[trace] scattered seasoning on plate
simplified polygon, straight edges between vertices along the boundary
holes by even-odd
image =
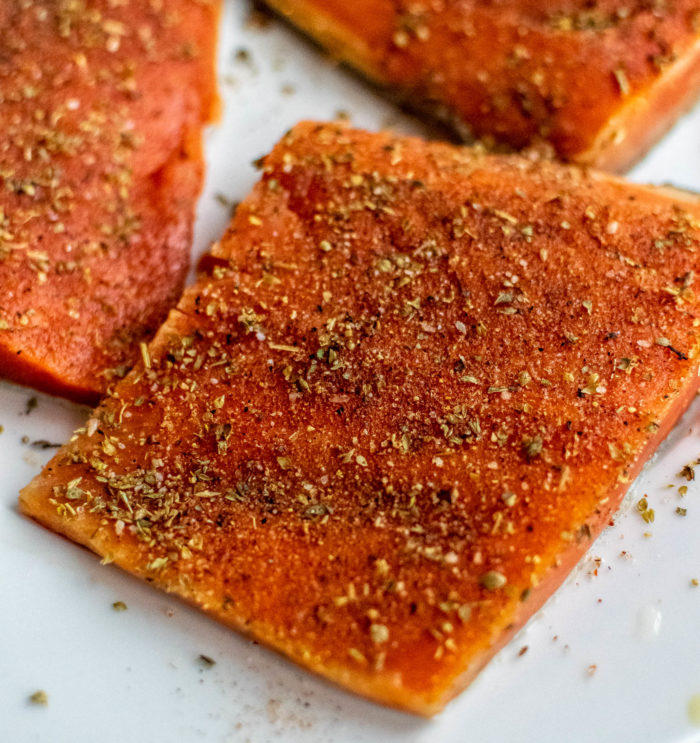
[[[30,445],[34,448],[36,448],[44,450],[54,448],[59,448],[63,444],[58,443],[54,443],[44,439],[40,439],[32,441]]]
[[[209,668],[213,667],[217,663],[214,659],[209,656],[204,654],[200,654],[198,659],[203,666]]]
[[[35,705],[42,705],[44,706],[48,705],[48,697],[47,693],[43,690],[38,690],[29,696],[29,702]]]
[[[648,502],[645,496],[637,502],[636,507],[641,516],[646,523],[652,523],[655,519],[655,514],[654,509],[648,507]]]
[[[232,210],[235,204],[234,200],[230,198],[223,193],[217,192],[214,197],[217,203],[226,208]]]
[[[678,476],[684,478],[688,481],[693,481],[695,478],[695,472],[693,466],[687,463],[680,472]]]
[[[128,607],[127,606],[123,601],[115,601],[112,605],[112,607],[115,611],[120,612],[126,611]]]
[[[689,700],[687,708],[688,718],[691,724],[698,726],[700,726],[700,694],[695,694]]]

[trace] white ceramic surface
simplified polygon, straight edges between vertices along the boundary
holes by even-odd
[[[700,481],[686,483],[677,476],[682,466],[700,457],[700,402],[691,407],[633,489],[617,517],[563,587],[466,692],[434,721],[424,721],[359,700],[301,671],[278,656],[230,632],[172,598],[155,591],[21,517],[16,510],[16,494],[53,452],[31,445],[35,440],[62,441],[84,420],[87,410],[0,382],[0,578],[0,742],[80,743],[224,741],[326,741],[338,743],[521,743],[685,743],[700,740],[700,728],[692,725],[687,711],[692,696],[700,694],[700,587],[691,586],[691,578],[700,579]],[[195,251],[199,253],[222,232],[229,215],[216,193],[235,201],[243,198],[257,176],[250,163],[271,147],[285,129],[302,118],[330,118],[346,110],[356,124],[374,128],[390,124],[403,131],[421,132],[420,125],[396,111],[353,76],[330,65],[314,47],[275,22],[262,30],[249,27],[247,2],[228,3],[221,38],[220,67],[226,115],[208,134],[209,176],[202,202]],[[634,179],[673,183],[700,190],[700,109],[695,109],[633,173]],[[644,523],[632,505],[644,493],[657,514],[651,526]],[[48,707],[31,705],[27,698],[39,688],[48,692]],[[114,601],[126,602],[128,611],[113,611]],[[216,660],[210,668],[199,660],[200,653]],[[34,396],[39,404],[27,414],[27,401]],[[684,499],[676,491],[681,483],[689,486]],[[688,508],[685,518],[674,513],[678,505]]]

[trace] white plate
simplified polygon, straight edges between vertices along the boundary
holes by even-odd
[[[0,742],[77,743],[139,741],[283,741],[493,743],[519,742],[678,743],[700,739],[700,728],[692,726],[687,709],[692,696],[700,694],[700,587],[691,586],[691,579],[700,577],[700,482],[685,483],[676,473],[700,455],[700,403],[690,409],[633,489],[620,513],[565,585],[467,691],[437,719],[427,722],[364,702],[309,675],[275,655],[225,629],[203,615],[99,562],[90,554],[22,518],[16,511],[16,494],[52,453],[22,442],[22,437],[62,442],[84,419],[87,410],[39,395],[37,408],[25,415],[31,391],[0,382],[0,558]],[[201,206],[196,247],[197,254],[221,234],[229,215],[214,195],[241,200],[257,177],[249,162],[268,150],[288,126],[303,118],[333,118],[340,110],[350,113],[355,123],[375,129],[389,123],[404,131],[421,132],[418,123],[399,114],[354,77],[327,64],[315,48],[275,22],[263,31],[247,28],[248,4],[230,1],[224,19],[220,58],[225,117],[208,135],[209,178]],[[700,189],[700,108],[686,118],[634,173],[634,178]],[[643,522],[632,503],[646,493],[657,517],[650,527]],[[28,696],[40,688],[49,695],[47,708],[29,704]],[[211,669],[198,660],[201,653],[217,660]],[[112,602],[126,602],[126,612],[114,612]],[[678,504],[688,508],[685,518],[674,513]],[[682,500],[676,489],[687,483],[688,494]]]

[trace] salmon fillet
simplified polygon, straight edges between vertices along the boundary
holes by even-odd
[[[216,102],[214,59],[218,13],[218,0],[171,0],[160,2],[94,0],[27,2],[0,0],[0,237],[0,376],[81,401],[97,401],[112,379],[124,374],[138,355],[139,342],[151,338],[180,295],[188,267],[194,211],[202,181],[203,167],[200,133]]]
[[[20,496],[21,511],[163,590],[175,593],[224,623],[276,648],[298,663],[364,696],[423,715],[433,715],[463,688],[555,590],[609,520],[636,474],[698,389],[699,304],[692,287],[700,242],[700,201],[695,196],[633,185],[597,172],[331,125],[304,123],[292,130],[263,162],[263,177],[237,211],[233,223],[150,346],[142,346],[142,360]]]
[[[560,158],[615,171],[624,171],[648,150],[695,100],[700,88],[700,12],[696,0],[656,3],[639,0],[623,5],[614,0],[581,1],[505,0],[485,3],[472,0],[267,0],[268,4],[328,48],[334,56],[355,66],[377,83],[392,90],[412,106],[426,108],[451,123],[461,132],[518,149],[548,141]]]

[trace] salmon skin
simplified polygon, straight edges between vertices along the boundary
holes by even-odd
[[[267,0],[269,5],[324,45],[334,56],[353,65],[381,86],[388,88],[413,107],[423,108],[452,124],[459,133],[518,149],[548,142],[560,158],[615,171],[624,171],[645,153],[695,100],[700,88],[700,11],[696,0],[660,4],[638,1],[622,5],[615,0],[582,1],[504,0],[486,3],[473,0]]]
[[[218,0],[169,0],[164,3],[98,0],[27,2],[0,0],[0,293],[0,376],[75,400],[95,403],[111,381],[123,375],[138,356],[140,342],[150,339],[180,295],[188,267],[195,204],[202,184],[203,164],[200,133],[215,104],[214,56],[218,16]]]
[[[423,715],[433,715],[464,687],[554,591],[610,519],[633,478],[692,398],[698,385],[698,302],[692,284],[700,245],[700,202],[680,192],[637,186],[598,172],[325,124],[303,123],[286,135],[261,165],[264,174],[205,263],[206,271],[182,299],[136,366],[20,497],[22,512],[104,557],[358,694]]]

